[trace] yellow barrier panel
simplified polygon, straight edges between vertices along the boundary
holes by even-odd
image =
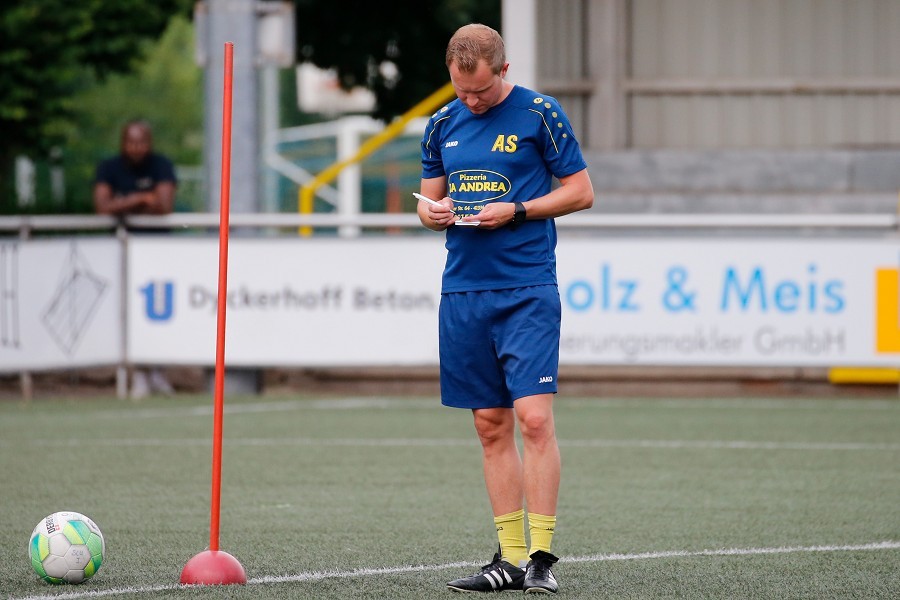
[[[334,180],[344,168],[361,161],[385,144],[400,135],[411,120],[418,117],[431,114],[456,96],[451,83],[449,82],[417,104],[378,133],[362,144],[354,156],[334,163],[322,171],[309,183],[301,187],[298,196],[298,211],[302,214],[309,214],[313,213],[314,195],[318,188]],[[300,235],[309,236],[312,232],[312,228],[308,226],[303,226],[299,228]]]
[[[828,370],[828,378],[829,382],[835,384],[893,384],[900,383],[900,369],[895,368],[861,367],[835,367]]]

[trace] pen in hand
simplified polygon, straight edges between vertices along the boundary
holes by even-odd
[[[437,206],[444,206],[438,202],[418,193],[413,192],[414,197],[421,201]],[[456,211],[450,207],[450,212],[456,216]]]
[[[456,218],[453,224],[460,226],[466,225],[467,226],[478,226],[481,221],[465,221],[459,220],[463,217],[457,214],[455,210],[451,208],[450,211]],[[421,201],[438,206],[445,206],[438,202],[419,193],[413,192],[414,197]]]

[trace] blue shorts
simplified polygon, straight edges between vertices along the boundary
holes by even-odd
[[[440,384],[443,405],[468,409],[503,407],[512,408],[514,400],[526,396],[557,392],[561,312],[561,306],[557,285],[541,285],[528,287],[489,291],[442,293],[439,312]]]

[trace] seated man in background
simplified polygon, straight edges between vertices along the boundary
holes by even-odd
[[[143,121],[131,121],[122,126],[120,154],[102,161],[97,169],[93,192],[94,207],[98,214],[118,215],[133,214],[150,214],[160,215],[172,213],[177,182],[172,162],[166,156],[152,152],[152,132],[149,124]]]
[[[153,152],[151,127],[146,121],[135,120],[127,122],[122,128],[119,155],[106,159],[98,165],[93,190],[93,200],[96,213],[119,216],[129,214],[163,215],[173,211],[177,180],[172,162],[164,156]],[[132,375],[131,398],[140,399],[152,392],[170,395],[175,391],[160,368],[153,368],[148,371],[135,369]]]

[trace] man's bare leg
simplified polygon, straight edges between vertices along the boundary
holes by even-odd
[[[473,409],[475,428],[482,446],[484,477],[492,509],[495,516],[506,514],[522,509],[524,497],[522,461],[515,442],[515,418],[512,410],[504,408]]]

